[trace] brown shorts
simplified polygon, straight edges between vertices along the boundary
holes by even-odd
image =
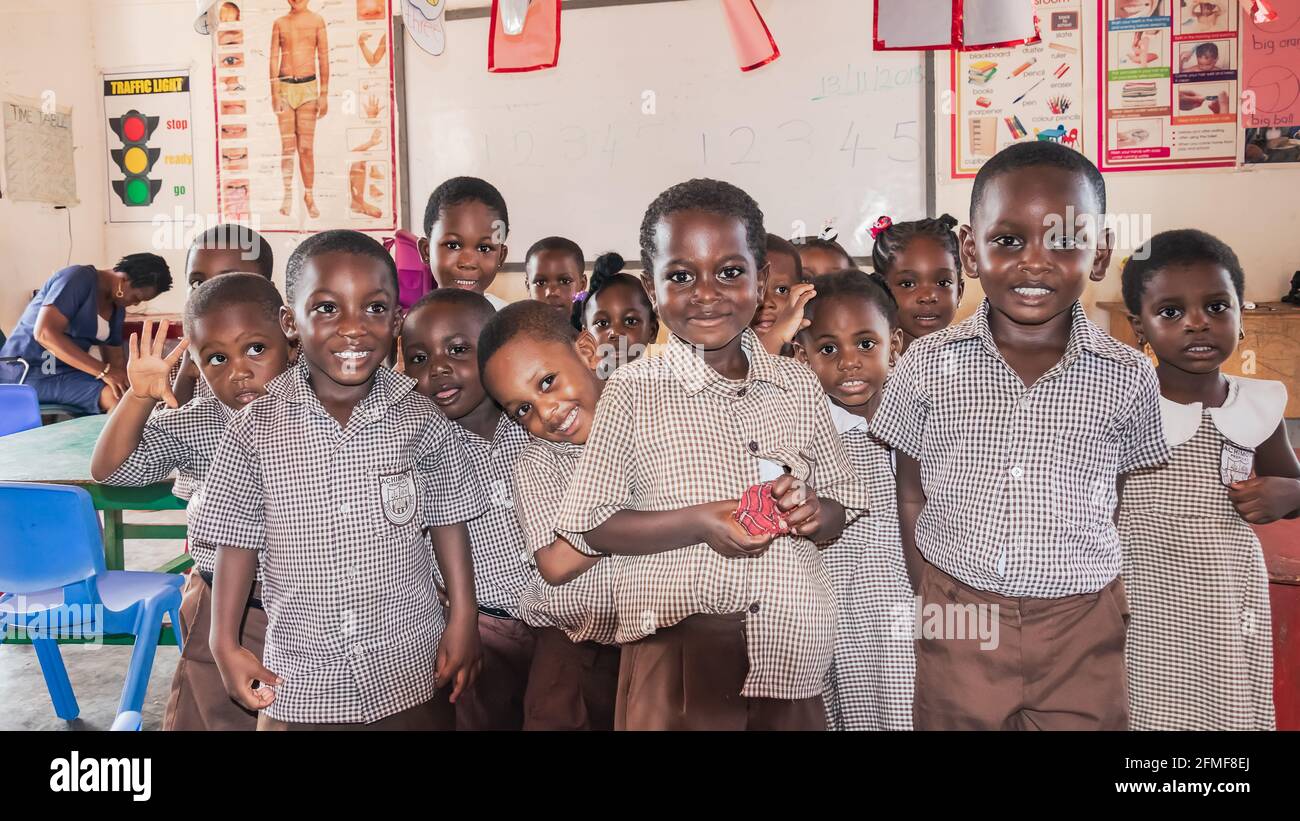
[[[615,730],[827,730],[826,716],[822,696],[795,700],[745,697],[740,694],[749,669],[743,614],[713,615],[697,614],[633,643],[623,645],[618,685]]]
[[[536,638],[534,629],[518,619],[495,617],[479,612],[478,619],[482,658],[482,666],[478,677],[471,687],[463,691],[454,706],[456,731],[521,730],[524,723],[524,704]],[[441,697],[448,698],[451,687],[444,686]]]
[[[525,701],[523,729],[527,731],[607,731],[613,729],[620,657],[620,647],[588,641],[574,643],[560,628],[548,627],[536,629],[537,643],[532,662]]]
[[[257,714],[245,709],[229,697],[208,644],[211,625],[211,589],[196,570],[188,574],[180,609],[180,633],[184,646],[172,680],[170,694],[165,708],[162,726],[163,730],[255,730],[257,723]],[[240,636],[241,645],[262,659],[268,618],[263,610],[251,607],[246,610]],[[260,591],[255,589],[254,595],[260,598]]]
[[[1124,650],[1128,611],[1122,581],[1118,578],[1098,592],[1054,599],[1010,598],[972,588],[927,564],[919,587],[923,605],[958,605],[967,613],[984,613],[989,620],[997,605],[997,643],[982,638],[919,638],[916,642],[916,682],[913,715],[916,730],[1122,730],[1128,728],[1128,705]]]
[[[431,700],[370,723],[308,723],[286,722],[271,718],[264,713],[258,716],[257,731],[448,731],[454,729],[454,718],[448,709],[445,694],[439,692]]]

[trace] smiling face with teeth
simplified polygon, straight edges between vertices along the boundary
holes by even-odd
[[[1143,285],[1140,315],[1130,319],[1139,339],[1149,343],[1158,360],[1163,383],[1172,369],[1190,374],[1217,374],[1221,365],[1236,349],[1241,328],[1241,305],[1230,274],[1222,265],[1209,261],[1170,265],[1155,271]]]
[[[594,372],[599,361],[594,338],[584,330],[573,344],[549,339],[532,339],[525,333],[519,333],[495,351],[488,360],[483,370],[483,381],[488,391],[502,407],[505,413],[518,422],[530,435],[550,441],[585,445],[604,384]]]
[[[1097,230],[1104,223],[1096,195],[1085,175],[1046,164],[1011,168],[988,180],[973,216],[973,224],[960,229],[962,260],[968,275],[980,280],[991,307],[990,326],[996,340],[1000,334],[1056,323],[1053,334],[1063,347],[1070,334],[1072,305],[1082,296],[1087,280],[1102,281],[1111,255],[1110,229]],[[1068,224],[1072,231],[1055,231],[1052,227]]]
[[[493,282],[506,258],[507,250],[504,239],[501,217],[483,202],[473,199],[447,205],[430,228],[429,238],[420,240],[419,245],[423,259],[431,265],[438,287],[454,287],[484,293]]]
[[[305,260],[294,291],[293,304],[282,310],[282,322],[286,335],[300,339],[302,356],[306,359],[313,388],[327,410],[333,402],[340,407],[361,400],[369,390],[372,378],[391,349],[396,334],[399,317],[397,310],[397,284],[391,270],[376,258],[346,251],[328,251]]]

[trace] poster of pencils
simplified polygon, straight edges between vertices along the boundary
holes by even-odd
[[[331,228],[384,231],[396,228],[394,83],[390,0],[228,0],[215,4],[218,24],[213,40],[219,209],[225,219],[251,221],[263,230],[313,231]]]
[[[1100,50],[1099,81],[1102,103],[1100,169],[1110,171],[1234,166],[1238,150],[1238,74],[1241,63],[1238,39],[1238,6],[1236,0],[1194,2],[1187,0],[1098,0]]]
[[[1081,0],[1038,0],[1036,6],[1042,40],[1026,46],[952,53],[952,177],[972,177],[993,154],[1012,143],[1023,140],[1050,140],[1084,151],[1083,56]]]

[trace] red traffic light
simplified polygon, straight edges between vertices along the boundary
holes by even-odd
[[[132,142],[139,141],[145,138],[146,125],[145,118],[139,114],[129,115],[122,118],[122,135],[125,141]]]

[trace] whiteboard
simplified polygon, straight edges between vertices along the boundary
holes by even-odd
[[[785,236],[813,234],[833,220],[841,242],[856,257],[870,254],[870,225],[883,213],[897,220],[925,216],[925,91],[923,57],[916,53],[879,53],[871,51],[871,3],[860,0],[776,0],[758,3],[781,51],[781,59],[749,73],[739,71],[717,0],[690,0],[564,11],[558,68],[528,73],[492,75],[486,71],[487,18],[446,20],[447,48],[433,58],[408,39],[404,42],[407,196],[413,230],[421,234],[425,204],[431,191],[448,176],[469,175],[485,178],[501,189],[510,211],[509,261],[518,262],[533,241],[553,233],[577,240],[590,260],[603,251],[617,250],[631,262],[639,259],[638,231],[646,207],[665,187],[696,176],[723,179],[745,188],[763,208],[767,230]]]

